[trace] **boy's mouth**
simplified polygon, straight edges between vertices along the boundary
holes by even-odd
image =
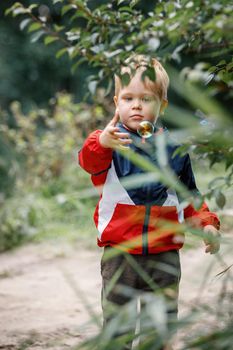
[[[141,119],[145,118],[143,116],[138,114],[133,114],[135,115],[131,115],[130,118],[137,119],[143,120]]]

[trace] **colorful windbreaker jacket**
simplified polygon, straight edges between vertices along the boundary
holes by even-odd
[[[78,155],[79,163],[84,170],[91,174],[91,178],[94,185],[100,193],[100,198],[95,210],[94,217],[95,224],[99,232],[97,242],[100,247],[107,246],[113,246],[133,254],[152,254],[181,248],[184,242],[183,234],[179,233],[180,223],[187,219],[195,226],[203,227],[210,224],[219,229],[219,220],[215,213],[210,212],[205,202],[198,211],[190,204],[184,208],[180,204],[179,198],[175,190],[168,188],[162,183],[151,180],[139,184],[136,179],[132,184],[133,178],[129,178],[129,184],[124,187],[124,182],[129,176],[146,174],[141,168],[117,151],[102,147],[99,142],[99,137],[102,131],[97,130],[89,135]],[[172,156],[178,145],[168,143],[166,147],[169,166],[185,186],[192,192],[198,191],[195,183],[189,155],[179,156],[181,155]],[[155,142],[156,133],[144,143],[136,133],[130,132],[122,124],[118,124],[120,131],[129,133],[133,141],[130,147],[133,151],[158,166]]]

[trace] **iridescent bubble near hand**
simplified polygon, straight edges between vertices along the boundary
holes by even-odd
[[[148,138],[152,136],[154,132],[154,126],[151,122],[147,121],[142,121],[139,125],[138,130],[137,128],[137,133],[143,138]]]

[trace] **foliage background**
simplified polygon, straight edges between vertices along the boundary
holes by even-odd
[[[27,240],[65,237],[72,240],[81,240],[95,243],[95,233],[90,214],[96,200],[95,195],[89,188],[90,182],[89,177],[76,166],[76,154],[84,139],[91,130],[103,127],[113,114],[113,74],[119,71],[119,64],[133,51],[159,57],[167,69],[171,79],[171,87],[169,91],[169,107],[164,116],[164,124],[169,127],[174,137],[183,145],[180,151],[188,151],[192,153],[198,184],[204,199],[210,201],[212,210],[218,210],[222,218],[223,228],[227,233],[231,226],[231,218],[227,214],[232,207],[233,146],[232,141],[232,102],[233,98],[232,19],[233,5],[228,1],[197,0],[193,1],[95,1],[69,0],[25,1],[21,4],[11,0],[0,3],[0,50],[0,197],[0,252],[9,249]]]
[[[2,54],[0,58],[1,134],[1,210],[3,221],[1,232],[2,249],[20,241],[27,230],[30,238],[37,230],[41,231],[41,222],[50,221],[48,209],[46,220],[37,204],[41,201],[51,204],[60,195],[71,197],[90,182],[76,167],[75,153],[88,133],[98,127],[103,127],[114,113],[112,101],[113,92],[113,74],[118,71],[120,62],[133,51],[159,57],[171,75],[171,87],[169,91],[169,107],[164,117],[164,122],[183,143],[183,150],[191,151],[200,168],[215,164],[210,175],[203,178],[199,186],[208,199],[214,198],[219,207],[225,206],[227,191],[230,191],[233,147],[231,141],[232,121],[230,111],[232,104],[232,42],[231,38],[232,20],[232,5],[225,1],[219,4],[214,1],[153,1],[149,2],[133,1],[42,1],[27,1],[22,4],[13,1],[1,2],[1,21],[0,42]],[[76,213],[77,205],[82,206],[81,202],[72,199],[70,205]],[[36,196],[32,208],[27,199],[28,194]],[[22,214],[18,207],[18,195],[21,200]],[[72,210],[66,210],[65,217],[71,215]],[[94,201],[87,197],[84,201]],[[225,166],[228,172],[221,170]],[[15,235],[20,237],[11,239]]]

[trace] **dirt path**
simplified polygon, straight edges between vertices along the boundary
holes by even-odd
[[[59,350],[67,349],[76,344],[86,337],[96,332],[98,328],[90,322],[91,316],[87,308],[87,304],[97,316],[97,320],[101,323],[100,293],[101,287],[99,264],[102,249],[89,250],[85,248],[62,243],[47,242],[38,244],[30,244],[13,251],[0,255],[0,349],[14,349],[40,350],[44,349]],[[182,266],[182,278],[180,288],[180,316],[182,317],[200,297],[199,291],[207,269],[212,266],[205,290],[201,295],[202,300],[209,300],[212,305],[216,303],[222,284],[222,279],[213,277],[225,268],[215,257],[205,254],[202,246],[191,250],[182,250],[181,258]],[[232,264],[231,254],[229,250],[221,255],[228,266]]]

